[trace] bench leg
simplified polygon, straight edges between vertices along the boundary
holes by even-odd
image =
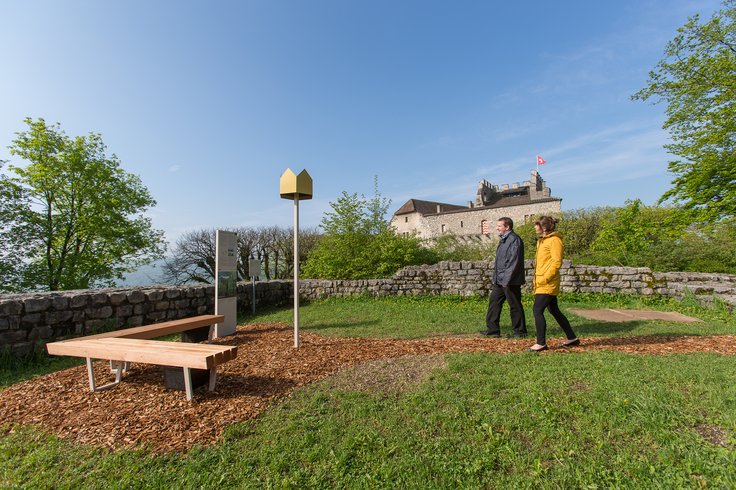
[[[212,367],[209,371],[209,384],[208,388],[210,392],[214,391],[215,387],[216,379],[216,369]]]
[[[190,402],[193,398],[193,394],[191,374],[191,369],[187,367],[183,367],[183,373],[186,395],[186,399]]]
[[[124,367],[127,363],[120,361],[110,361],[112,367],[112,362],[117,362],[118,368],[114,369],[115,373],[115,381],[99,387],[96,386],[92,364],[92,359],[87,356],[86,361],[88,374],[90,387],[90,391],[92,392],[104,390],[112,387],[120,383]]]
[[[92,362],[91,358],[87,357],[86,360],[88,374],[90,389],[91,393],[92,392],[96,391],[96,389],[93,369],[92,366]]]
[[[126,361],[122,363],[122,370],[124,373],[128,371],[130,363]],[[109,361],[110,365],[111,372],[116,372],[117,370],[118,369],[114,367],[114,364],[118,361],[113,361],[111,360]]]

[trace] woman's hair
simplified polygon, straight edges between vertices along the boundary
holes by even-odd
[[[556,226],[559,221],[559,219],[548,216],[542,216],[536,220],[535,224],[540,226],[540,227],[545,233],[549,233],[555,231]]]

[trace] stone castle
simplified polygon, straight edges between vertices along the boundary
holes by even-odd
[[[414,199],[410,199],[394,213],[391,223],[397,233],[408,235],[415,234],[420,237],[430,239],[446,233],[451,233],[459,237],[495,237],[495,228],[497,220],[502,217],[509,217],[517,224],[525,223],[535,216],[560,212],[562,199],[551,195],[551,191],[536,169],[531,171],[531,179],[522,183],[504,184],[500,186],[494,185],[485,180],[479,182],[475,198],[465,206]]]

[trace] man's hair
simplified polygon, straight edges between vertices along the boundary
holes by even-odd
[[[539,225],[542,230],[546,233],[549,233],[556,230],[556,226],[559,221],[558,219],[548,216],[543,216],[535,221],[535,224]]]
[[[497,220],[499,222],[503,222],[505,226],[509,228],[511,230],[513,230],[513,221],[511,218],[507,217],[502,217]]]

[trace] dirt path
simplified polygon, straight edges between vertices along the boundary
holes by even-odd
[[[25,381],[0,391],[0,426],[11,424],[34,424],[49,432],[82,443],[111,448],[147,447],[154,451],[184,451],[195,444],[204,445],[215,443],[228,425],[256,417],[271,400],[288,394],[296,388],[324,378],[343,368],[374,360],[413,355],[440,354],[452,352],[484,352],[507,353],[525,350],[533,340],[490,339],[477,337],[442,337],[412,340],[355,339],[325,337],[306,332],[300,333],[301,347],[296,352],[292,347],[292,330],[283,324],[260,324],[240,327],[234,336],[223,339],[222,343],[238,346],[238,358],[218,368],[217,391],[209,393],[201,389],[196,392],[194,403],[187,402],[182,392],[164,389],[161,367],[134,364],[122,383],[110,390],[90,394],[84,365]],[[729,355],[736,355],[736,336],[697,337],[693,336],[642,336],[638,337],[585,338],[583,347],[571,349],[556,348],[562,339],[550,340],[551,349],[538,355],[557,355],[563,352],[580,352],[594,350],[611,350],[640,354],[664,354],[694,352],[711,352]],[[112,379],[107,362],[96,362],[94,371],[100,384]]]

